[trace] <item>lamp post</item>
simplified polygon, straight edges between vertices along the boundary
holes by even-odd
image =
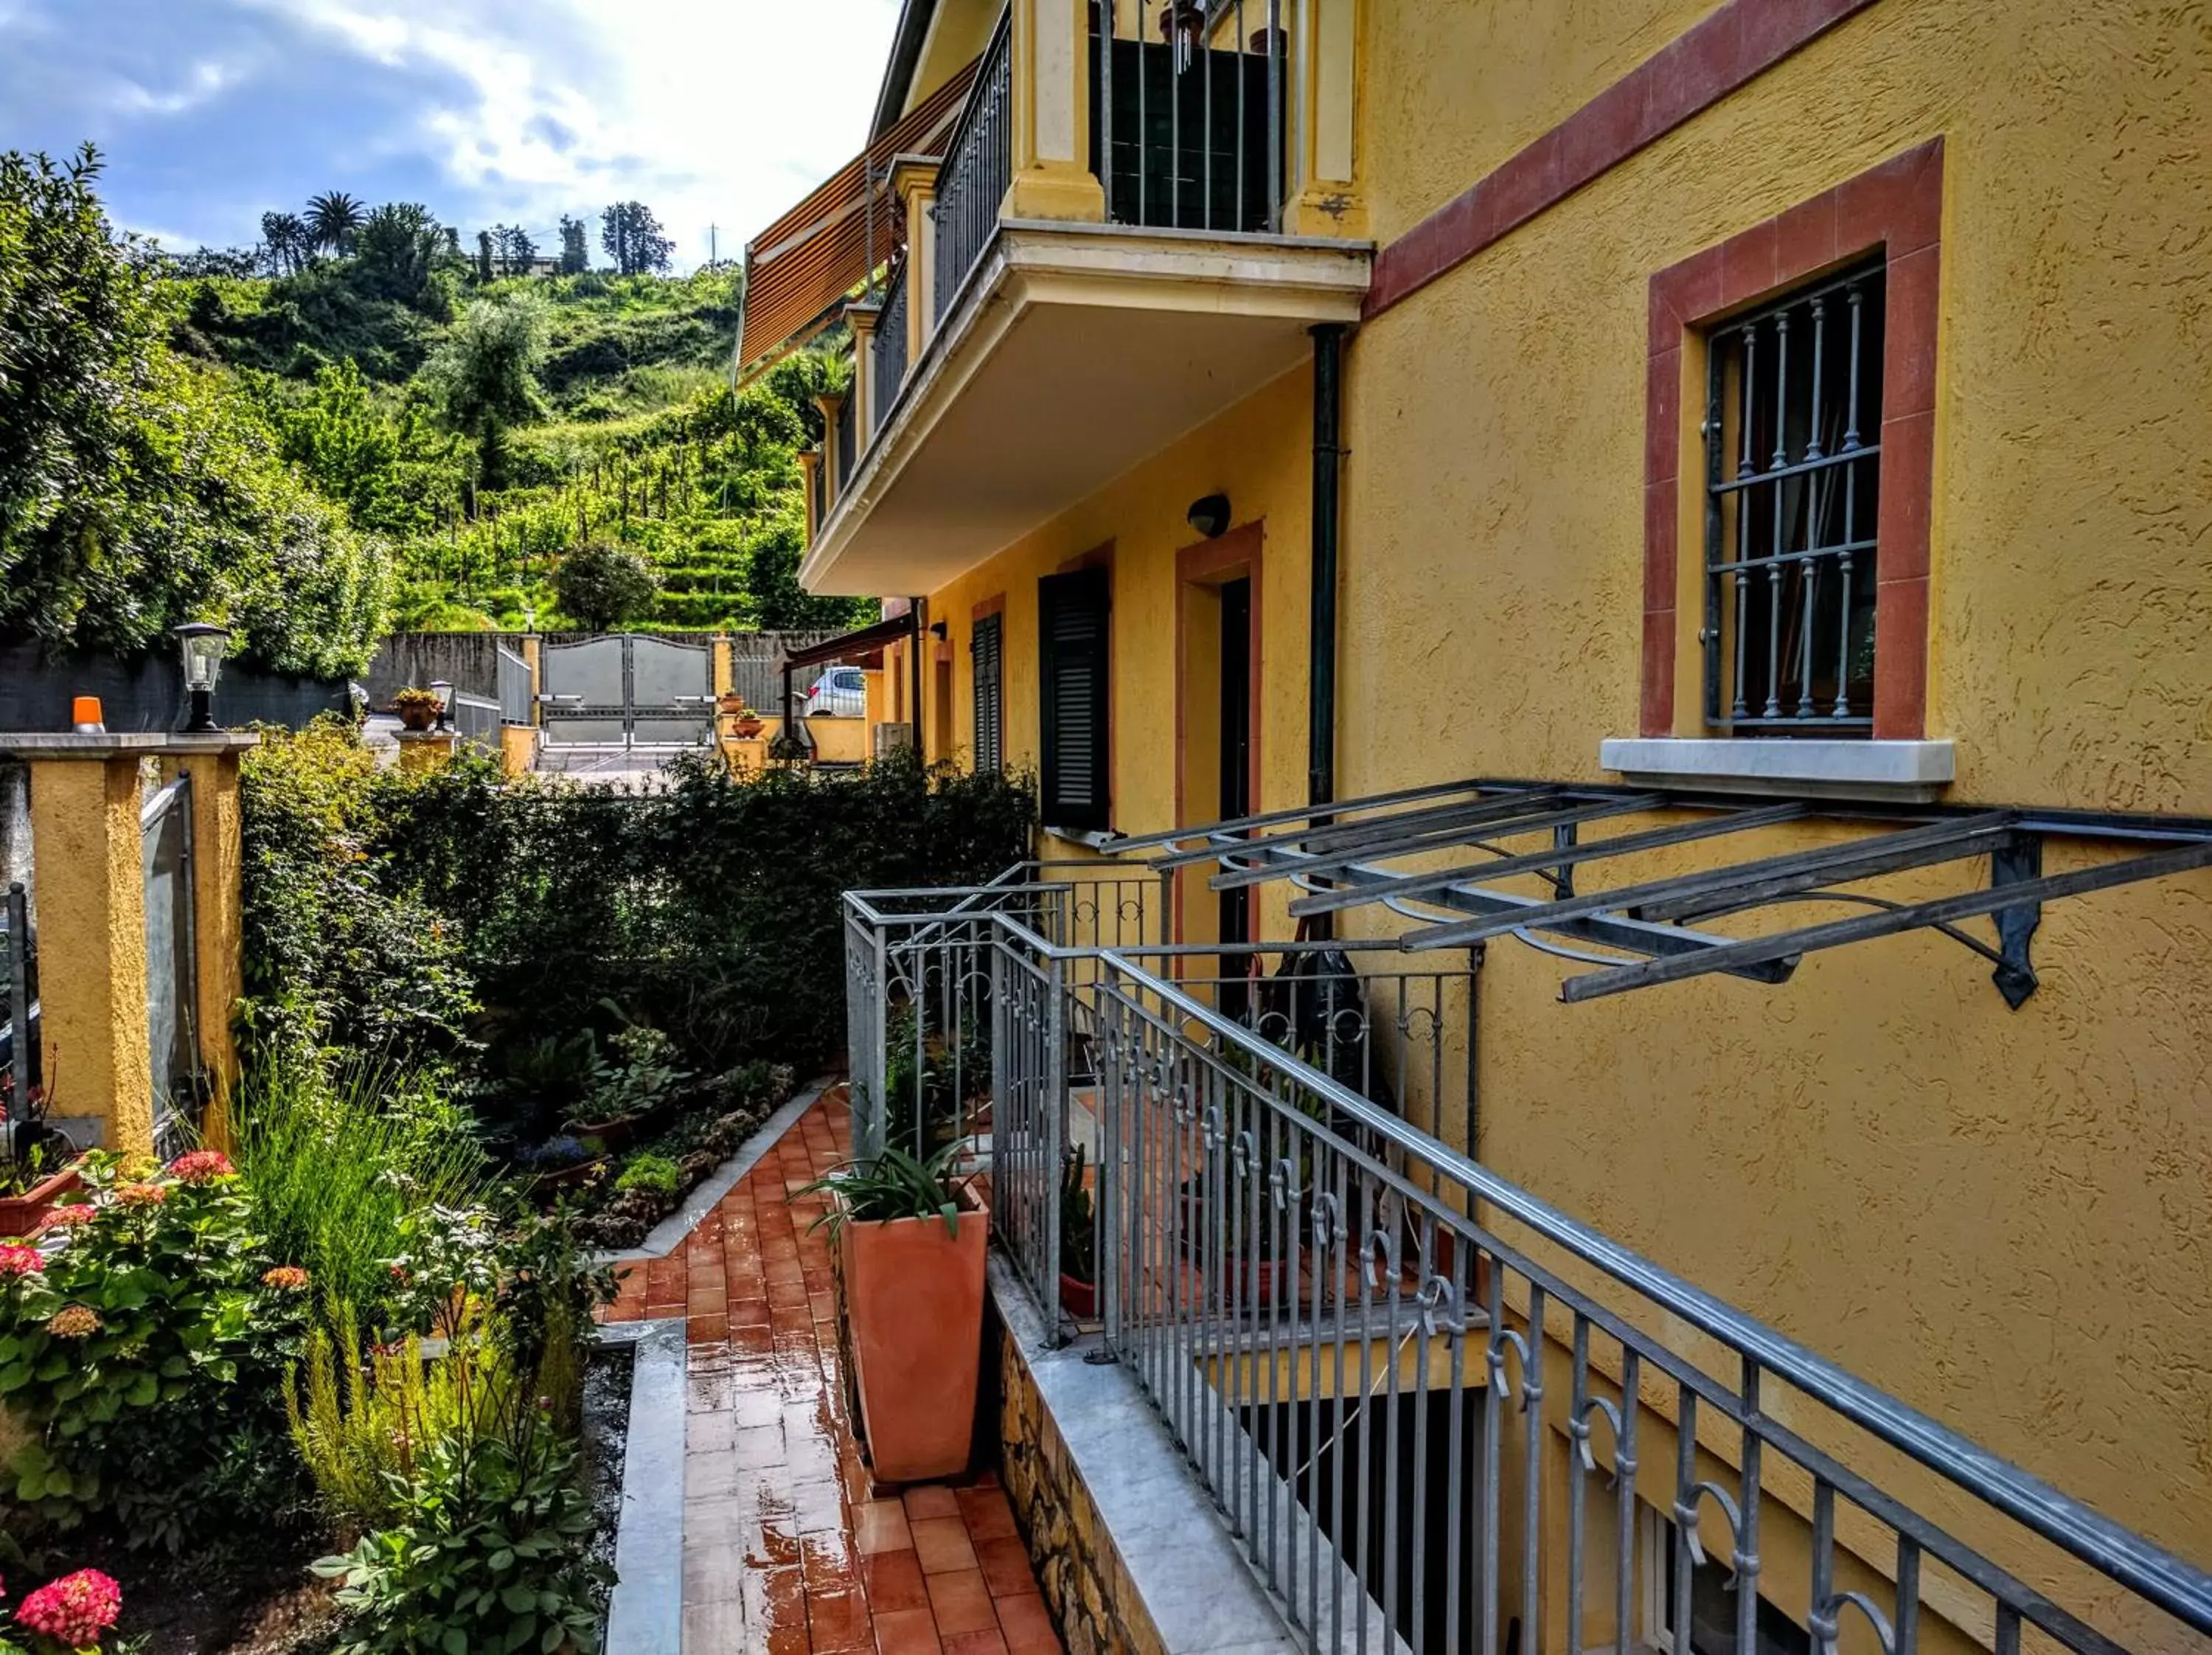
[[[441,732],[447,728],[447,718],[454,687],[447,680],[434,680],[429,688],[437,699],[437,717],[436,728]]]
[[[211,711],[212,697],[230,636],[228,630],[210,622],[189,622],[173,629],[173,634],[179,642],[185,685],[191,699],[185,732],[192,733],[213,733],[219,729]]]

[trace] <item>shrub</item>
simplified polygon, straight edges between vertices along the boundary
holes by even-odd
[[[615,1188],[618,1193],[641,1189],[665,1197],[673,1197],[679,1188],[682,1174],[676,1163],[658,1154],[646,1153],[635,1157],[624,1168],[616,1180]]]
[[[9,1462],[17,1506],[53,1528],[70,1529],[95,1513],[112,1517],[131,1546],[179,1550],[189,1537],[290,1502],[292,1467],[283,1451],[279,1378],[298,1355],[305,1325],[305,1273],[272,1259],[255,1230],[247,1189],[219,1154],[182,1157],[168,1171],[126,1166],[115,1155],[91,1155],[82,1165],[91,1198],[64,1227],[64,1244],[45,1261],[12,1269],[0,1258],[0,1397],[33,1437]]]
[[[643,557],[634,550],[609,539],[595,539],[569,553],[560,563],[555,575],[555,589],[561,611],[582,629],[597,631],[611,630],[648,613],[659,589],[658,581]]]
[[[401,1250],[401,1220],[421,1203],[465,1207],[480,1197],[485,1183],[484,1157],[467,1127],[425,1079],[362,1059],[347,1062],[328,1078],[299,1056],[262,1053],[246,1074],[234,1110],[240,1162],[272,1251],[306,1267],[324,1289],[374,1323],[391,1281],[384,1262]]]

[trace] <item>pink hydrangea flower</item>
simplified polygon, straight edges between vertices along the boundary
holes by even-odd
[[[43,1221],[42,1228],[68,1228],[79,1227],[94,1222],[97,1215],[95,1208],[87,1203],[50,1208]]]
[[[261,1281],[264,1286],[281,1291],[294,1292],[302,1290],[309,1285],[310,1274],[301,1267],[285,1265],[273,1268],[264,1273]]]
[[[70,1339],[85,1338],[100,1330],[102,1324],[97,1314],[88,1307],[72,1305],[65,1306],[48,1319],[46,1324],[48,1332],[57,1337]]]
[[[0,1244],[0,1278],[22,1277],[41,1273],[45,1268],[45,1260],[35,1248],[17,1244]]]
[[[76,1650],[97,1645],[105,1633],[114,1626],[120,1611],[121,1594],[116,1580],[97,1570],[84,1569],[46,1585],[27,1596],[15,1611],[15,1619],[21,1626]]]
[[[117,1201],[129,1206],[156,1206],[167,1202],[169,1192],[166,1186],[149,1183],[137,1183],[121,1186],[115,1192]]]
[[[189,1184],[202,1184],[234,1175],[235,1169],[227,1156],[218,1151],[204,1149],[184,1153],[173,1161],[167,1169],[179,1181]]]

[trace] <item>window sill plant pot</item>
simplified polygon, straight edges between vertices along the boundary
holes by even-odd
[[[945,1178],[953,1154],[948,1150],[925,1165],[896,1149],[827,1180],[837,1240],[842,1300],[868,1456],[876,1479],[896,1484],[956,1476],[968,1467],[980,1370],[988,1218],[965,1185]]]
[[[0,1239],[19,1239],[31,1238],[43,1224],[49,1210],[63,1198],[82,1190],[82,1180],[76,1168],[70,1165],[44,1178],[20,1194],[0,1196]]]

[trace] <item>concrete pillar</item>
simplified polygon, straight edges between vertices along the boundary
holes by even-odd
[[[458,737],[451,731],[402,731],[398,733],[400,769],[410,773],[427,773],[450,761],[456,750]]]
[[[937,233],[933,211],[936,199],[939,165],[935,157],[902,155],[893,161],[890,180],[902,204],[908,245],[908,272],[907,357],[909,367],[917,362],[933,332],[936,309],[935,276]]]
[[[817,405],[824,423],[820,464],[826,468],[829,481],[825,490],[825,499],[829,508],[834,510],[838,496],[836,480],[841,463],[839,435],[839,425],[845,397],[830,393],[817,398]],[[856,378],[860,369],[856,362]]]
[[[140,751],[108,750],[44,756],[28,753],[37,904],[44,1075],[52,1092],[51,1117],[58,1123],[88,1123],[104,1147],[150,1154],[153,1142],[153,1095],[148,1005],[148,964],[141,831]]]
[[[713,693],[718,698],[731,692],[733,684],[732,642],[727,635],[717,632],[710,641],[711,685]]]
[[[820,525],[816,508],[817,496],[816,476],[823,459],[819,451],[805,450],[797,455],[802,473],[806,541],[810,547],[816,542]]]
[[[1286,234],[1364,240],[1370,234],[1368,210],[1356,148],[1358,107],[1364,76],[1359,57],[1362,0],[1310,0],[1296,12],[1292,58],[1294,74],[1292,123],[1294,175],[1284,228]]]
[[[1089,0],[1014,0],[1012,15],[1012,179],[1001,213],[1008,218],[1096,222],[1105,219],[1104,189],[1089,169]]]
[[[873,406],[873,344],[881,316],[881,306],[872,302],[848,305],[844,313],[852,332],[854,350],[854,375],[850,395],[854,403],[856,445],[864,453],[876,422]]]
[[[534,727],[542,726],[542,709],[538,698],[543,688],[542,657],[543,640],[539,635],[533,632],[524,635],[520,641],[520,655],[530,669],[530,722]]]

